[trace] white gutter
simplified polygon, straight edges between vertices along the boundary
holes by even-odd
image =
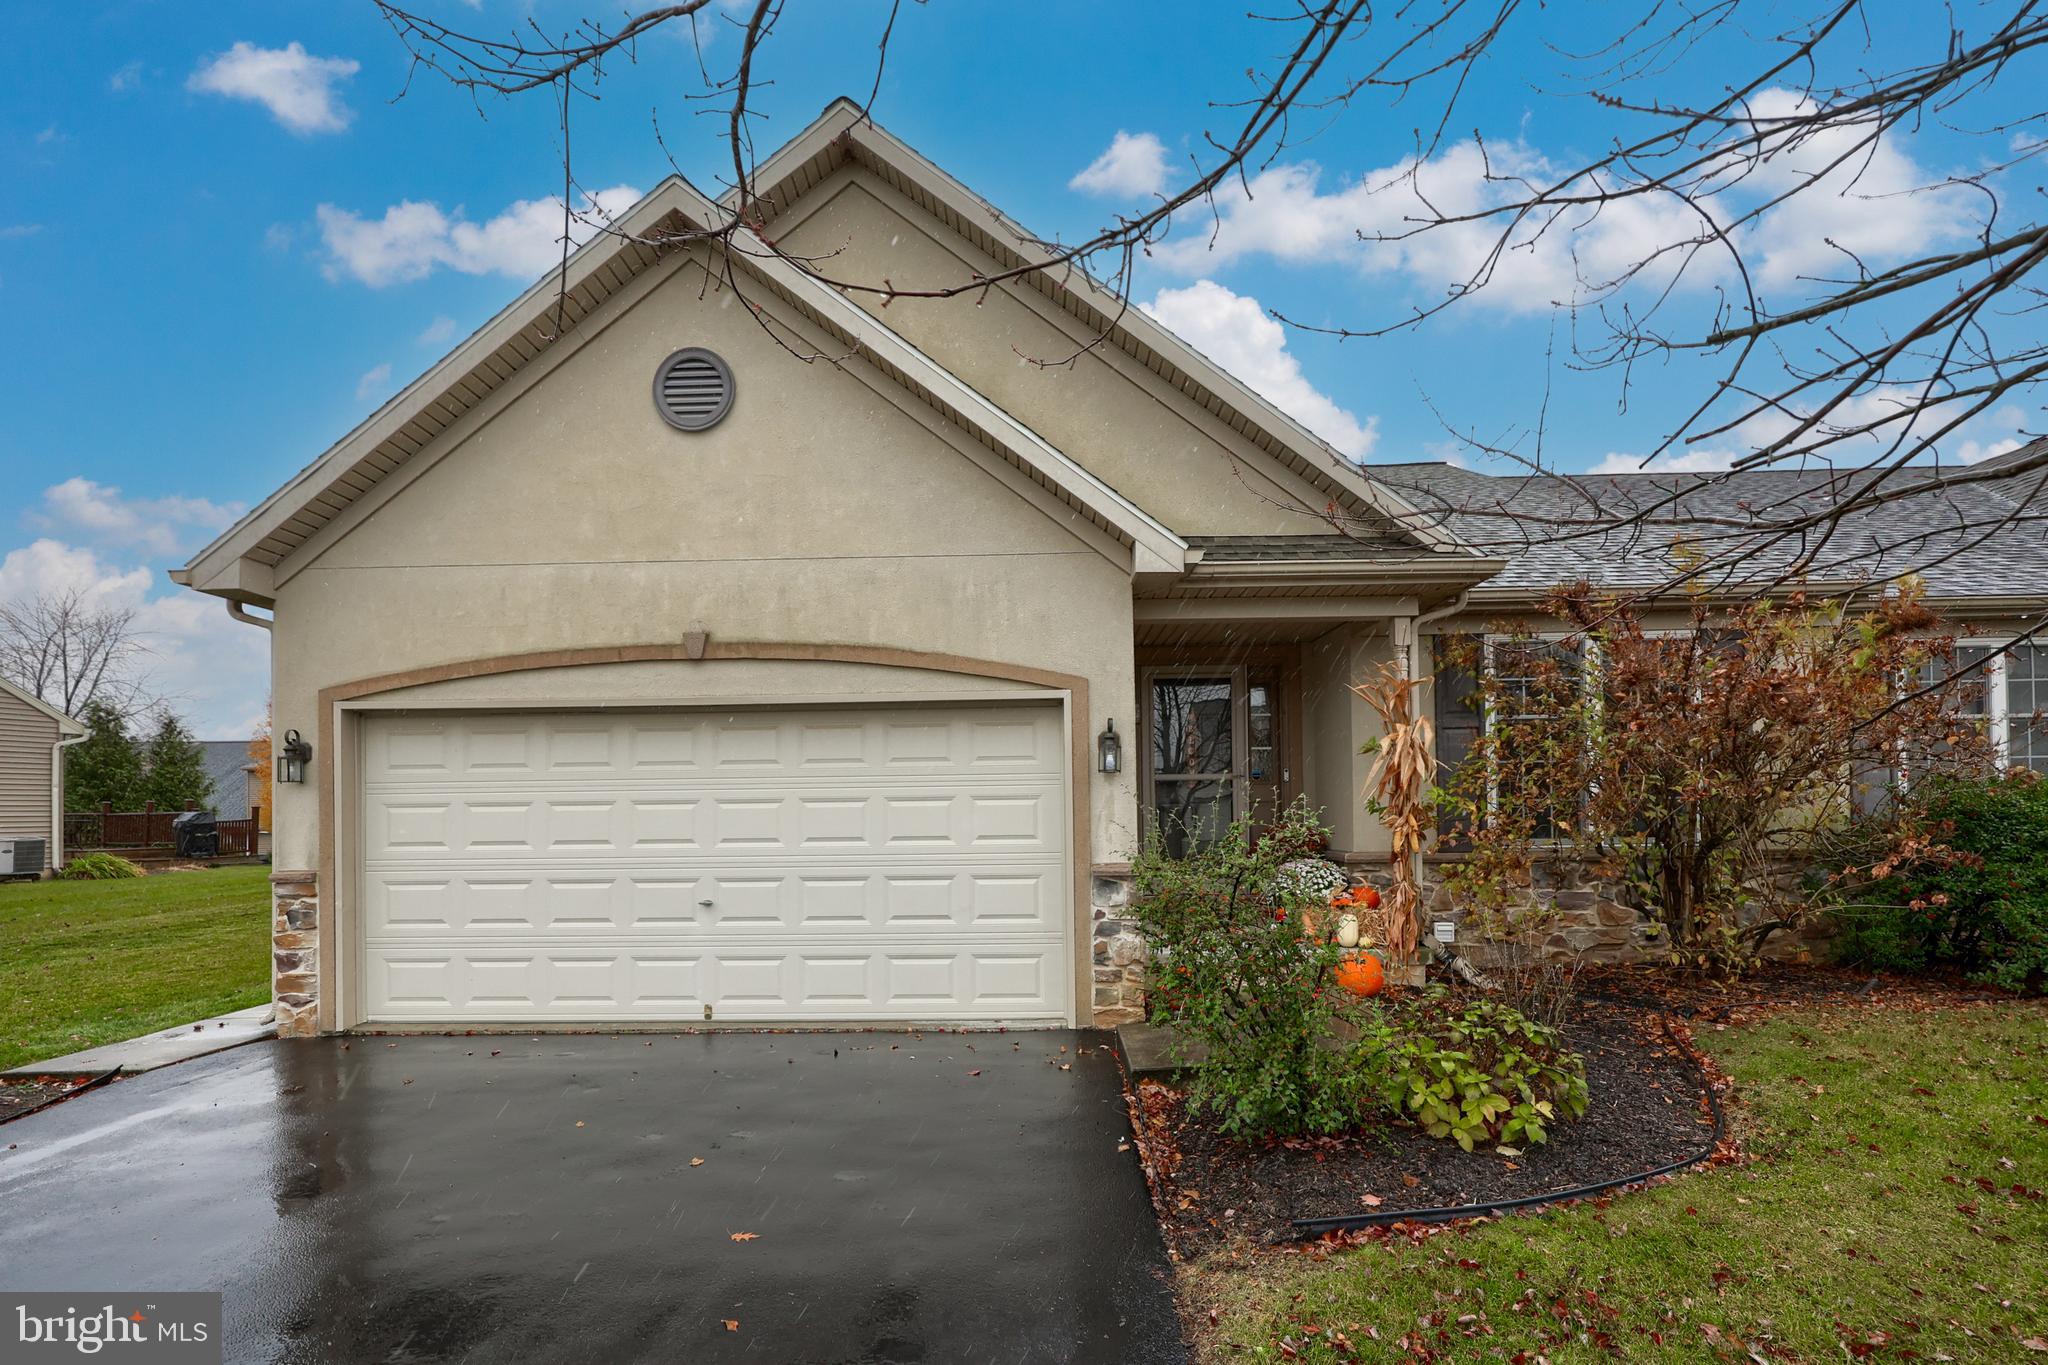
[[[229,599],[226,604],[229,615],[235,620],[271,631],[274,619],[261,617],[250,614],[242,603]]]
[[[1462,611],[1468,603],[1472,590],[1468,588],[1461,591],[1449,602],[1425,612],[1410,616],[1394,618],[1392,629],[1397,657],[1403,678],[1412,678],[1416,675],[1415,652],[1422,626]]]
[[[88,732],[69,737],[61,736],[52,746],[51,754],[52,770],[52,833],[47,870],[53,874],[62,863],[64,850],[63,749],[83,742],[91,736]]]

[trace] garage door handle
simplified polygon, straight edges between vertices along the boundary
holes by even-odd
[[[712,899],[701,899],[698,903],[701,907],[708,908],[712,907],[714,903]]]

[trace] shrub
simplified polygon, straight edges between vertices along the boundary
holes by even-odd
[[[70,858],[56,874],[60,879],[75,880],[110,880],[142,877],[146,874],[138,865],[126,859],[110,853],[87,853]]]
[[[1212,1118],[1223,1133],[1243,1136],[1333,1132],[1356,1125],[1364,1077],[1350,1052],[1332,1044],[1332,1025],[1349,998],[1332,981],[1342,951],[1305,925],[1303,910],[1323,907],[1326,893],[1311,878],[1283,875],[1285,865],[1327,836],[1305,802],[1296,802],[1255,843],[1245,821],[1233,825],[1213,846],[1179,858],[1168,857],[1156,839],[1134,866],[1133,917],[1151,949],[1151,1000],[1154,1022],[1173,1024],[1183,1039],[1206,1046],[1207,1059],[1195,1073],[1188,1092],[1191,1110]]]
[[[1452,1139],[1469,1152],[1482,1142],[1529,1146],[1546,1142],[1557,1119],[1581,1117],[1589,1100],[1583,1058],[1566,1048],[1556,1029],[1534,1022],[1500,1000],[1476,996],[1461,1004],[1440,986],[1377,1011],[1377,1019],[1363,1030],[1360,1045],[1371,1056],[1382,1100],[1389,1108],[1413,1120],[1432,1136]]]
[[[2020,769],[1989,781],[1935,780],[1922,784],[1911,806],[1877,837],[1888,853],[1868,867],[1856,893],[1834,908],[1842,930],[1833,948],[1839,958],[1854,965],[1897,971],[1953,966],[2007,989],[2041,991],[2048,982],[2048,783]]]

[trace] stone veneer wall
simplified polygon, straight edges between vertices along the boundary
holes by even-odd
[[[318,930],[319,908],[316,873],[311,871],[277,871],[271,875],[273,902],[273,991],[277,1029],[280,1037],[311,1037],[318,1031],[317,1018],[319,988]]]
[[[1577,877],[1572,872],[1538,865],[1534,894],[1550,901],[1557,909],[1557,921],[1545,948],[1554,958],[1577,957],[1587,964],[1629,965],[1663,960],[1666,946],[1659,922],[1616,898],[1615,887]],[[1126,914],[1132,894],[1128,872],[1099,867],[1092,879],[1092,963],[1094,1023],[1104,1028],[1142,1018],[1144,1009],[1145,944]],[[1455,859],[1431,857],[1424,865],[1424,938],[1438,919],[1462,925],[1463,916],[1442,881],[1442,867]],[[1800,934],[1774,935],[1765,955],[1775,958],[1794,958],[1813,952],[1829,935],[1824,922]],[[1393,880],[1385,860],[1346,860],[1354,884],[1370,884],[1385,890]],[[1488,959],[1487,944],[1467,939],[1461,931],[1456,947],[1482,968]],[[1800,869],[1788,864],[1787,877],[1796,877]]]

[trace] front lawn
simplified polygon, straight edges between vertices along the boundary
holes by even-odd
[[[1183,1270],[1182,1288],[1205,1361],[1382,1359],[1538,1361],[2048,1360],[2048,1046],[2048,1009],[2035,1002],[1991,1005],[1820,1006],[1700,1036],[1737,1084],[1736,1121],[1751,1160],[1603,1202],[1412,1240],[1398,1238],[1331,1255],[1283,1255],[1246,1247],[1216,1253]]]
[[[130,881],[0,883],[0,1069],[266,1002],[269,997],[269,869],[261,865],[166,873]]]

